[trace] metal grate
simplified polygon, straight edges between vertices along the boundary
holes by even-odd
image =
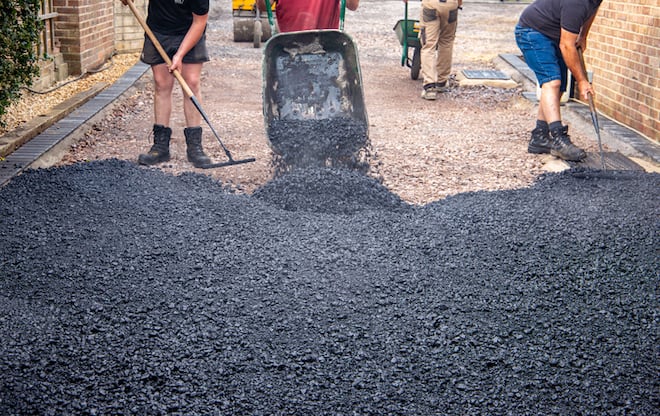
[[[471,79],[488,79],[507,80],[511,78],[508,75],[501,71],[495,70],[462,70],[462,71],[466,78]]]
[[[644,171],[644,168],[624,155],[618,152],[603,152],[603,158],[606,169],[614,171]],[[578,162],[569,161],[568,164],[573,167],[577,167],[589,169],[594,169],[598,170],[602,168],[601,160],[599,152],[588,152],[586,158]]]
[[[149,66],[141,62],[138,62],[109,87],[63,119],[51,126],[8,155],[4,159],[0,159],[0,187],[4,186],[13,178],[29,167],[35,161],[99,112],[110,104],[122,94],[140,77],[146,72]]]

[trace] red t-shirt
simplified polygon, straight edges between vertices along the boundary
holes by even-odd
[[[339,0],[277,0],[276,13],[278,26],[280,32],[286,32],[306,30],[329,29],[338,29],[340,13]]]

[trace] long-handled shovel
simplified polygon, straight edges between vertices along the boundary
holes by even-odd
[[[200,168],[207,169],[228,166],[252,162],[256,160],[255,158],[249,158],[238,160],[234,160],[230,152],[225,146],[210,121],[194,94],[178,70],[174,70],[173,74],[180,84],[186,96],[190,99],[205,121],[222,147],[229,161],[207,164]],[[161,56],[168,66],[172,66],[172,61],[164,50],[159,42],[134,4],[132,0],[127,0],[126,3],[158,51]]]
[[[596,132],[599,148],[601,164],[602,171],[606,170],[602,145],[599,126],[598,119],[593,96],[590,94],[588,94],[589,104],[590,111],[593,124]],[[577,48],[580,61],[581,69],[585,77],[588,77],[587,73],[583,55],[582,48]]]

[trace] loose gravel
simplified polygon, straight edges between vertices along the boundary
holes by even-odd
[[[541,176],[531,187],[515,190],[463,193],[424,205],[405,205],[376,181],[346,169],[296,170],[265,185],[252,196],[237,194],[213,179],[196,174],[171,175],[123,161],[108,160],[26,172],[0,190],[0,414],[207,414],[266,415],[623,414],[652,415],[659,410],[658,301],[658,250],[660,175],[636,172],[602,177],[566,172]]]
[[[336,118],[302,120],[280,119],[275,119],[270,122],[268,128],[269,141],[276,154],[274,158],[274,164],[277,168],[277,172],[284,172],[299,168],[328,166],[333,167],[345,167],[351,170],[360,170],[365,172],[369,171],[369,165],[361,155],[370,154],[371,147],[368,139],[367,126],[364,122],[346,117],[334,117]]]

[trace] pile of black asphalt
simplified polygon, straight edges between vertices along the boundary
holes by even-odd
[[[460,194],[422,206],[410,206],[369,177],[345,170],[297,170],[272,180],[253,195],[236,194],[215,180],[195,173],[175,176],[124,161],[110,160],[25,172],[0,190],[0,414],[24,415],[101,414],[339,415],[552,414],[657,414],[660,407],[658,320],[660,175],[641,172],[600,175],[574,175],[572,171],[544,175],[526,189]]]
[[[293,120],[289,119],[275,119],[270,122],[268,128],[269,143],[277,155],[274,164],[278,172],[286,172],[291,170],[309,167],[337,167],[355,171],[368,171],[369,167],[360,155],[371,152],[366,123],[352,118],[339,117],[324,119]]]

